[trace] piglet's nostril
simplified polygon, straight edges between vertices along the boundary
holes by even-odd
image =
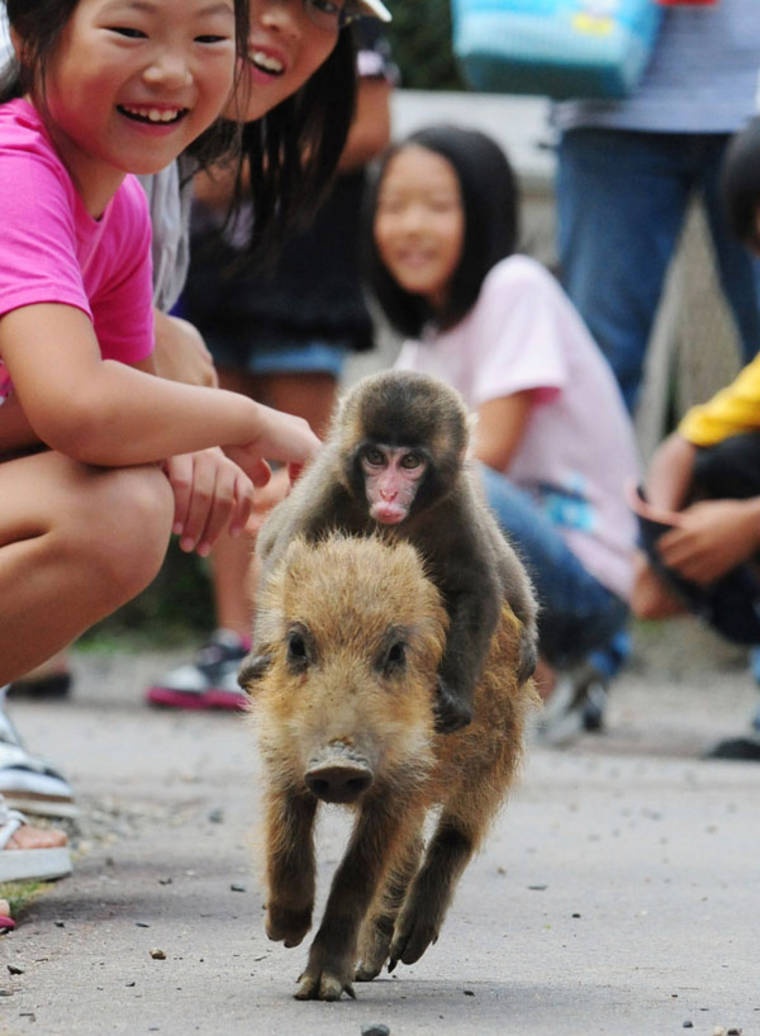
[[[337,803],[353,803],[372,785],[373,775],[368,767],[359,765],[327,765],[310,770],[305,777],[308,788],[316,797],[326,802]]]

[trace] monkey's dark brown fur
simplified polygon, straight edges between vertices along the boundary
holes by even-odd
[[[521,638],[515,645],[515,661],[522,680],[533,674],[537,653],[536,603],[526,571],[482,499],[477,477],[466,460],[469,439],[468,416],[460,395],[440,380],[410,371],[387,371],[362,379],[347,396],[335,415],[325,447],[285,501],[275,508],[259,536],[257,550],[265,577],[297,534],[314,543],[333,529],[362,537],[380,532],[390,540],[407,540],[417,548],[443,598],[450,621],[447,640],[439,671],[436,710],[437,729],[447,732],[469,722],[473,691],[504,604],[509,605],[521,623]],[[426,469],[406,519],[397,525],[380,525],[370,517],[361,457],[369,444],[410,448],[427,459]],[[254,630],[254,655],[261,652],[259,629]]]
[[[355,822],[345,854],[335,873],[325,912],[296,993],[297,998],[333,1000],[352,990],[352,981],[373,979],[385,964],[414,963],[437,938],[458,879],[484,837],[513,780],[522,749],[524,717],[535,696],[531,679],[520,680],[515,665],[522,626],[505,605],[475,692],[473,722],[464,730],[443,737],[434,733],[433,697],[448,619],[434,584],[427,579],[416,551],[409,544],[335,535],[315,545],[296,539],[260,594],[262,655],[243,670],[241,681],[251,693],[253,720],[265,769],[268,902],[266,924],[268,936],[290,947],[298,945],[311,927],[315,890],[314,818],[320,801],[343,803],[355,809]],[[439,821],[423,857],[423,826],[429,808],[441,806]]]

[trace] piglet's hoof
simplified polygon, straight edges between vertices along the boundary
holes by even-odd
[[[453,694],[445,683],[439,678],[434,706],[435,726],[436,733],[447,734],[455,732],[470,724],[472,720],[472,708],[459,697]]]
[[[294,995],[296,999],[305,1000],[338,1001],[345,992],[352,1000],[356,998],[353,988],[349,982],[345,982],[339,977],[325,970],[313,973],[308,970],[299,978],[298,989]]]
[[[266,924],[266,932],[269,939],[276,942],[283,942],[286,948],[292,948],[300,944],[311,926],[311,911],[296,911],[270,904],[267,909]]]

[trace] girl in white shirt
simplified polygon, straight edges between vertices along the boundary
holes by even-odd
[[[436,375],[460,391],[477,418],[473,443],[488,499],[504,530],[521,553],[534,580],[540,600],[541,683],[547,696],[558,673],[578,665],[593,651],[603,647],[627,619],[636,528],[623,494],[625,481],[636,476],[638,466],[633,431],[612,374],[583,323],[553,277],[534,260],[514,253],[519,218],[516,181],[505,155],[481,132],[441,125],[416,132],[388,152],[367,202],[372,226],[367,259],[370,284],[390,323],[407,338],[396,365]]]

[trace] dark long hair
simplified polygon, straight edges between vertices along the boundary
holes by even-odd
[[[362,234],[365,273],[369,286],[393,327],[404,336],[418,337],[427,321],[433,320],[440,329],[451,328],[461,320],[475,303],[486,275],[499,260],[514,253],[519,233],[519,198],[516,177],[506,156],[495,141],[480,131],[444,124],[427,127],[415,132],[393,145],[385,154],[369,186],[365,200]],[[378,198],[385,172],[391,159],[403,148],[411,145],[420,146],[445,158],[455,170],[461,192],[465,230],[461,257],[452,279],[447,299],[442,310],[434,310],[422,296],[405,291],[391,275],[381,260],[375,243],[373,230]]]
[[[357,94],[356,45],[352,29],[342,30],[331,54],[300,90],[259,119],[244,126],[242,134],[242,154],[250,177],[244,178],[242,169],[237,181],[235,208],[246,197],[250,198],[255,213],[244,259],[258,267],[273,265],[283,243],[290,234],[307,226],[332,183],[353,117]]]
[[[35,83],[44,81],[50,59],[56,49],[62,32],[78,5],[79,0],[5,0],[9,23],[21,40],[21,61],[14,59],[0,74],[0,104],[21,96],[31,91]],[[235,125],[219,119],[193,142],[188,149],[201,167],[205,167],[236,148],[240,130]],[[248,29],[248,0],[234,0],[238,57],[244,59],[247,47]],[[44,108],[44,95],[40,100]]]

